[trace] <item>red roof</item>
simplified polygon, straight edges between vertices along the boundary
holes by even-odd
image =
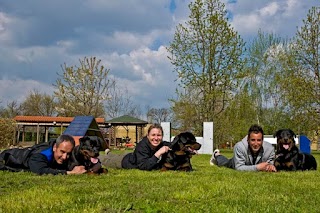
[[[42,116],[17,116],[13,118],[15,119],[14,120],[18,122],[31,122],[44,123],[49,122],[66,123],[70,123],[73,121],[74,117],[60,117]],[[95,118],[95,119],[98,124],[105,123],[105,119],[103,118]]]

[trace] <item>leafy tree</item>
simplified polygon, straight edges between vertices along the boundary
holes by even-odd
[[[35,90],[28,95],[26,99],[21,105],[22,114],[25,115],[44,116],[52,116],[56,114],[55,107],[56,107],[56,103],[54,101],[54,97],[46,94],[41,94],[39,91]]]
[[[0,133],[1,131],[0,138],[0,148],[8,148],[10,145],[15,144],[15,137],[14,139],[16,125],[15,121],[13,119],[5,118],[0,118]]]
[[[319,68],[320,60],[320,7],[312,7],[307,15],[307,19],[303,20],[303,25],[297,32],[295,37],[290,45],[290,51],[280,59],[283,63],[283,72],[281,76],[279,76],[279,84],[281,88],[282,98],[287,106],[286,109],[291,114],[291,125],[295,127],[296,132],[302,132],[306,133],[312,129],[314,130],[318,129],[320,106],[320,72]]]
[[[182,131],[191,131],[195,133],[196,134],[201,135],[202,133],[202,129],[203,125],[202,122],[199,122],[200,112],[201,111],[197,110],[197,106],[201,101],[202,100],[198,99],[197,93],[198,94],[197,88],[191,87],[193,86],[189,86],[182,89],[178,92],[179,96],[179,100],[170,100],[173,104],[171,109],[173,113],[172,124],[173,127]]]
[[[53,93],[57,99],[57,109],[59,116],[93,115],[95,117],[100,117],[104,116],[104,104],[108,97],[108,90],[114,82],[108,78],[108,75],[110,70],[101,65],[101,60],[96,59],[96,57],[91,57],[89,58],[85,57],[79,60],[80,64],[79,66],[68,66],[65,64],[62,66],[63,74],[58,74],[60,78],[57,79],[55,87],[58,90]]]
[[[258,35],[248,46],[246,53],[247,55],[247,61],[244,71],[244,77],[241,85],[241,89],[246,88],[250,97],[252,100],[252,104],[255,109],[255,117],[256,117],[254,122],[258,124],[262,123],[264,114],[263,111],[264,108],[276,107],[277,108],[282,106],[281,99],[279,93],[279,87],[277,84],[277,77],[282,74],[281,72],[282,68],[278,58],[279,52],[283,52],[283,47],[285,46],[287,41],[273,34],[265,34],[259,30]]]
[[[191,12],[189,19],[185,24],[179,24],[176,29],[173,40],[168,48],[170,54],[169,59],[174,66],[174,70],[178,76],[179,86],[183,89],[177,90],[178,99],[172,103],[183,107],[190,106],[190,110],[184,112],[180,111],[178,116],[189,120],[189,112],[197,116],[197,121],[215,121],[215,117],[225,109],[227,105],[238,85],[237,79],[243,63],[241,57],[244,45],[243,41],[237,33],[231,27],[226,17],[226,12],[224,8],[224,4],[217,0],[198,0],[189,4],[189,8]],[[184,95],[184,88],[191,88],[195,89],[193,92],[194,96],[192,99],[198,101],[195,103],[189,103],[184,100],[189,98]],[[176,114],[178,107],[174,111]]]

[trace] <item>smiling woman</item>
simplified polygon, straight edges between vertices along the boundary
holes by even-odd
[[[148,128],[147,136],[142,139],[137,145],[135,149],[132,153],[120,154],[114,154],[110,152],[104,156],[100,156],[101,161],[104,166],[108,168],[119,168],[132,169],[149,170],[153,170],[160,169],[165,159],[162,159],[162,155],[167,152],[168,152],[169,148],[170,142],[166,142],[162,140],[163,138],[163,130],[161,124],[153,124]]]

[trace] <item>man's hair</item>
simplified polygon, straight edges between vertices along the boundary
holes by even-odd
[[[248,134],[248,139],[250,138],[250,134],[253,133],[257,134],[260,133],[261,133],[263,138],[264,134],[262,127],[256,124],[252,125],[249,129]]]
[[[61,143],[67,141],[65,142],[70,142],[74,148],[75,144],[75,141],[73,137],[69,135],[60,135],[56,140],[56,145],[58,148]]]
[[[155,129],[160,129],[162,133],[163,136],[163,129],[161,125],[156,123],[155,123],[150,126],[149,127],[147,133],[149,134],[152,129],[157,128]]]

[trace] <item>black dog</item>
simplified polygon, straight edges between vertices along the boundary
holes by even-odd
[[[316,170],[317,168],[317,163],[315,159],[312,155],[304,153],[300,153],[298,147],[296,146],[294,138],[296,137],[295,133],[290,129],[282,129],[277,131],[273,136],[277,138],[276,157],[274,164],[277,170],[297,171],[298,170]]]
[[[99,159],[98,160],[99,152],[99,151],[102,145],[102,139],[96,136],[86,136],[79,139],[79,145],[75,146],[70,156],[70,158],[68,162],[68,168],[70,171],[76,166],[80,166],[80,165],[84,166],[87,171],[87,173],[96,174],[107,173],[107,169],[103,168],[101,163]]]
[[[170,145],[170,149],[164,156],[163,154],[164,159],[164,163],[160,171],[173,170],[188,171],[192,171],[192,166],[190,160],[191,156],[197,153],[196,150],[198,150],[201,148],[201,144],[197,142],[195,137],[192,133],[188,132],[183,132],[176,136]]]

